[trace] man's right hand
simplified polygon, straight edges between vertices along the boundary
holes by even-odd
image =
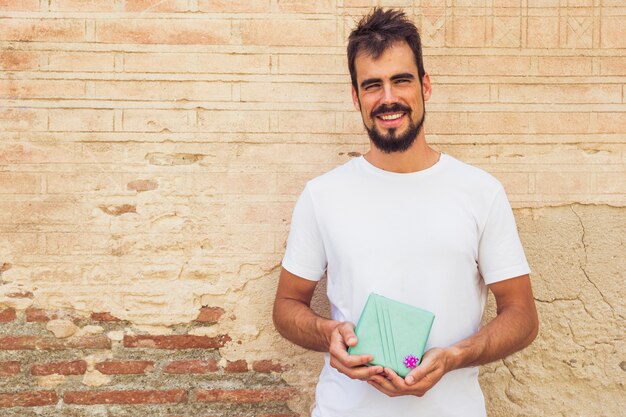
[[[372,376],[383,373],[383,366],[364,366],[373,360],[373,355],[350,355],[347,348],[357,345],[357,338],[354,332],[354,325],[349,322],[341,322],[333,328],[330,336],[329,343],[330,365],[338,371],[352,379],[367,380]]]
[[[352,379],[367,380],[372,376],[383,372],[383,366],[364,366],[373,360],[373,355],[350,355],[347,347],[357,345],[357,338],[354,332],[354,325],[349,322],[341,322],[321,317],[311,310],[310,304],[317,282],[298,277],[282,267],[274,306],[273,317],[276,328],[283,337],[305,348],[330,353],[330,365],[337,370]]]

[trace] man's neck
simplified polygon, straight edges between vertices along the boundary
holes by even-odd
[[[367,161],[378,168],[386,171],[400,173],[408,173],[420,171],[429,168],[438,162],[440,157],[440,153],[431,148],[426,142],[424,137],[420,135],[411,146],[410,148],[403,152],[384,153],[371,143],[370,150],[363,156]]]

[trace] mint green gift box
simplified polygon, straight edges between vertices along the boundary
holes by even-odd
[[[357,345],[347,348],[350,355],[372,354],[374,358],[370,365],[378,365],[393,369],[399,376],[404,377],[421,361],[434,319],[434,314],[428,311],[384,297],[375,293],[371,293],[368,298],[355,330],[358,341]]]

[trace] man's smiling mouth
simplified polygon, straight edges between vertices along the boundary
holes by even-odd
[[[405,114],[402,112],[398,113],[388,114],[382,114],[377,117],[381,118],[381,119],[386,121],[395,120],[403,116]]]

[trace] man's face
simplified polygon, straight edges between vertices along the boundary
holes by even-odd
[[[377,60],[366,54],[358,54],[355,60],[355,66],[357,77],[358,92],[352,89],[352,95],[355,108],[361,112],[362,118],[371,140],[378,149],[386,153],[397,152],[402,152],[408,149],[415,140],[422,127],[425,115],[424,102],[429,99],[431,90],[429,76],[425,75],[421,85],[419,80],[417,68],[412,50],[405,42],[397,42],[387,49],[383,53]]]

